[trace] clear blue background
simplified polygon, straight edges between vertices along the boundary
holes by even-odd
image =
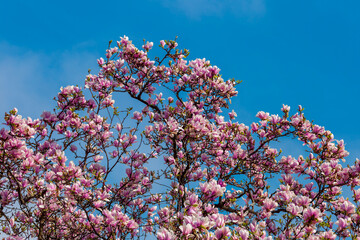
[[[51,110],[56,103],[52,100],[61,86],[82,84],[89,68],[95,73],[97,72],[96,59],[103,56],[109,40],[117,41],[120,36],[127,35],[140,47],[143,39],[153,41],[156,47],[161,39],[173,39],[178,36],[179,46],[190,50],[190,59],[204,57],[222,69],[223,78],[235,78],[244,81],[238,86],[239,95],[233,101],[232,107],[238,114],[238,121],[250,124],[257,112],[261,110],[279,114],[282,104],[289,104],[294,111],[300,103],[304,107],[307,118],[333,132],[336,139],[344,139],[352,161],[360,155],[360,109],[359,105],[360,75],[360,1],[316,0],[291,1],[285,0],[272,1],[258,0],[185,0],[101,1],[44,1],[10,0],[12,1],[0,1],[0,110],[1,114],[16,106],[23,116],[37,117],[45,110]],[[289,148],[295,151],[298,146],[290,144]]]

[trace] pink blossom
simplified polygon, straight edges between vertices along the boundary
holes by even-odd
[[[239,236],[240,236],[242,240],[247,240],[249,236],[249,232],[247,230],[241,229],[239,232]]]
[[[283,106],[281,110],[284,112],[289,112],[290,110],[290,106],[283,104]]]
[[[161,39],[160,44],[164,49],[165,43],[165,42],[166,41],[162,40]]]
[[[218,239],[222,239],[230,236],[231,233],[228,227],[222,227],[222,228],[215,231],[215,235],[217,238]]]
[[[161,228],[157,233],[157,238],[160,240],[171,240],[175,239],[175,238],[174,234],[170,231],[166,230],[165,228]]]
[[[147,42],[146,44],[142,46],[146,51],[149,51],[153,46],[153,42]]]
[[[193,228],[191,224],[183,224],[183,225],[179,227],[182,232],[182,234],[186,236],[187,235],[191,233]]]
[[[70,149],[72,152],[76,152],[77,151],[77,147],[75,145],[71,145],[70,148]]]
[[[297,216],[302,212],[303,208],[303,207],[295,205],[294,203],[290,203],[286,209],[288,212],[295,216]]]
[[[266,211],[273,211],[278,205],[278,203],[273,200],[269,198],[268,198],[264,200],[263,205],[263,209]]]
[[[221,187],[213,178],[210,182],[206,183],[200,183],[200,189],[205,195],[207,199],[211,200],[211,201],[220,196],[223,195],[224,192],[226,188],[225,187]]]
[[[309,224],[313,224],[318,223],[323,221],[323,219],[321,217],[322,215],[320,210],[319,209],[311,208],[313,207],[308,207],[303,211],[303,215],[304,221],[308,223]]]
[[[320,234],[323,239],[331,240],[335,240],[337,236],[332,230],[330,230],[326,232]]]
[[[262,120],[267,120],[269,116],[269,114],[262,111],[258,112],[256,116]]]

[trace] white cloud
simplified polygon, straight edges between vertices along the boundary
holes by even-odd
[[[162,4],[166,7],[180,11],[184,13],[188,18],[198,19],[204,16],[222,16],[227,14],[231,14],[238,17],[251,17],[260,16],[264,14],[266,10],[265,5],[265,0],[161,0]]]
[[[44,110],[52,110],[55,105],[53,98],[58,92],[61,86],[76,85],[82,86],[88,69],[96,65],[97,56],[86,51],[69,50],[69,51],[45,54],[39,52],[35,52],[5,43],[0,43],[0,118],[3,117],[4,112],[7,112],[15,107],[19,109],[19,113],[24,116],[38,117]]]

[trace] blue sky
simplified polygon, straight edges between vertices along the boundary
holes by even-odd
[[[118,40],[120,36],[127,35],[140,47],[143,39],[155,42],[156,47],[161,39],[173,39],[178,35],[179,47],[190,49],[190,58],[205,57],[222,70],[223,78],[235,78],[244,81],[238,86],[239,95],[233,102],[232,107],[238,114],[238,121],[248,124],[255,120],[255,114],[261,110],[279,114],[282,104],[289,104],[294,111],[300,103],[304,107],[307,118],[333,132],[336,139],[344,139],[351,154],[349,159],[353,160],[360,155],[360,111],[359,102],[360,80],[360,2],[355,0],[343,1],[328,0],[296,1],[280,0],[276,1],[254,0],[170,0],[108,1],[49,1],[41,0],[35,1],[2,1],[0,11],[0,112],[4,113],[16,106],[23,116],[38,117],[43,110],[51,110],[54,105],[53,98],[61,86],[82,84],[89,68],[96,74],[96,59],[103,56],[109,40]]]

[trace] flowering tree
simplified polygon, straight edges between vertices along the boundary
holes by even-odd
[[[0,231],[11,239],[144,239],[152,235],[159,239],[346,239],[360,239],[360,193],[359,160],[352,166],[344,167],[338,162],[347,156],[343,141],[335,141],[331,132],[305,119],[302,108],[290,116],[290,107],[283,105],[281,116],[258,112],[259,121],[248,126],[234,121],[236,114],[233,110],[227,119],[221,115],[223,109],[228,108],[231,98],[237,94],[234,80],[223,81],[218,68],[204,59],[186,61],[188,50],[178,50],[176,41],[161,41],[160,45],[165,54],[151,62],[147,54],[154,44],[148,42],[138,49],[125,36],[117,43],[118,47],[108,48],[105,59],[98,59],[100,71],[98,75],[89,74],[86,78],[84,92],[80,87],[70,86],[61,89],[56,98],[58,108],[52,112],[44,112],[39,119],[22,118],[15,109],[5,115],[6,127],[0,130]],[[307,156],[291,157],[272,147],[272,143],[284,137],[294,137],[307,146]],[[133,109],[118,109],[113,98],[127,95],[138,102]],[[155,165],[161,169],[153,170],[147,168]]]

